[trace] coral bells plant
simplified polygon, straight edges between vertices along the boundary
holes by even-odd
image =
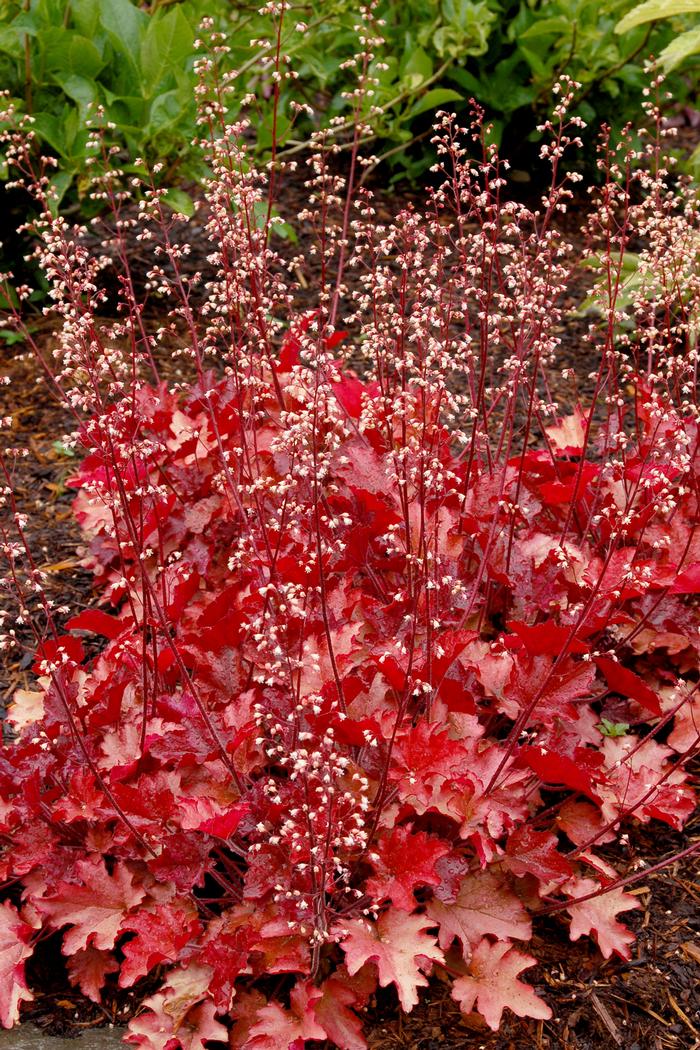
[[[71,613],[48,600],[11,485],[16,449],[3,452],[6,580],[19,601],[19,625],[34,632],[36,686],[14,698],[0,769],[2,867],[0,1020],[9,1028],[32,995],[24,968],[41,938],[59,934],[70,981],[98,1004],[106,987],[130,988],[150,976],[149,991],[125,1041],[148,1050],[197,1050],[212,1041],[247,1050],[298,1048],[322,1039],[343,1050],[365,1047],[361,1013],[380,986],[409,1012],[433,974],[447,979],[455,1002],[497,1030],[505,1013],[547,1020],[551,1008],[523,974],[537,962],[527,948],[538,917],[555,914],[572,940],[590,936],[604,956],[630,957],[634,936],[622,917],[637,906],[626,887],[649,873],[626,860],[625,837],[638,822],[681,828],[695,806],[687,762],[699,751],[700,456],[697,406],[698,198],[664,168],[657,105],[648,103],[649,131],[641,149],[605,142],[589,233],[608,278],[585,344],[598,361],[585,395],[562,383],[557,347],[572,250],[557,230],[577,178],[564,172],[563,155],[576,141],[578,121],[568,115],[575,86],[565,81],[548,131],[552,183],[538,209],[507,201],[504,165],[484,142],[479,117],[466,129],[440,114],[434,137],[440,160],[427,201],[382,224],[360,179],[361,110],[347,177],[340,177],[332,145],[320,142],[309,163],[300,256],[279,255],[271,238],[287,169],[279,158],[262,171],[250,161],[246,123],[228,125],[215,51],[201,61],[202,135],[212,172],[200,218],[210,245],[209,272],[193,274],[160,190],[141,188],[140,212],[129,205],[116,170],[98,182],[114,213],[102,258],[50,209],[46,178],[37,177],[39,256],[53,288],[47,313],[58,321],[52,354],[33,344],[50,386],[76,416],[76,508],[97,593],[95,607]],[[635,325],[622,326],[617,301],[626,247],[639,244],[654,285],[632,303]],[[129,267],[134,236],[153,250],[154,263],[142,295]],[[121,303],[116,321],[108,319],[103,270],[117,267]],[[14,163],[30,180],[31,148],[21,136],[12,141]],[[169,320],[156,329],[148,307],[155,294],[170,304]],[[357,64],[367,90],[371,38]],[[574,397],[566,413],[557,405],[554,386]],[[278,49],[271,82],[289,75]],[[6,644],[22,636],[8,620]]]

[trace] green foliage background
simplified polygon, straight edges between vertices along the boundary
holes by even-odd
[[[383,20],[386,43],[375,59],[387,67],[374,72],[380,81],[371,103],[378,111],[371,117],[373,150],[384,157],[394,176],[416,176],[430,164],[429,127],[436,107],[466,109],[471,96],[484,106],[506,153],[522,152],[522,144],[537,137],[535,126],[549,105],[552,83],[564,72],[583,84],[578,110],[589,123],[612,119],[617,125],[638,115],[645,56],[671,49],[684,73],[673,75],[672,88],[682,98],[697,67],[692,48],[700,0],[653,0],[652,18],[637,18],[635,0],[381,0],[377,13]],[[31,113],[40,142],[60,160],[54,181],[60,198],[69,191],[87,206],[87,117],[101,106],[125,157],[164,162],[160,180],[171,186],[203,175],[202,161],[190,144],[195,133],[193,47],[200,17],[210,14],[227,36],[229,68],[244,69],[240,85],[270,99],[269,74],[257,60],[249,41],[269,36],[271,21],[252,4],[227,0],[155,0],[149,6],[126,0],[0,0],[0,79],[20,110]],[[342,65],[357,49],[357,0],[313,0],[292,4],[285,17],[284,47],[300,77],[282,88],[281,135],[292,98],[313,105],[317,124],[348,111],[344,94],[351,85],[351,74]],[[256,122],[258,148],[265,151],[271,141],[271,103],[262,101]],[[285,146],[301,150],[311,125],[296,125]],[[692,34],[678,59],[680,30]],[[308,25],[306,32],[295,31],[299,20]]]

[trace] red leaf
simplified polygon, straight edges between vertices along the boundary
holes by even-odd
[[[584,896],[600,889],[600,895],[584,901],[569,904],[567,909],[571,917],[570,940],[577,940],[583,935],[593,935],[603,955],[607,960],[614,953],[626,960],[631,957],[630,944],[634,942],[635,936],[628,928],[615,920],[618,912],[631,910],[640,907],[637,898],[625,893],[621,888],[605,891],[597,880],[585,878],[574,878],[565,888],[565,892],[572,897]]]
[[[692,564],[677,577],[670,589],[670,593],[681,594],[696,594],[700,593],[700,561]]]
[[[459,1003],[461,1011],[468,1013],[476,1006],[491,1029],[498,1030],[504,1009],[509,1007],[518,1017],[530,1017],[538,1019],[551,1019],[552,1012],[548,1005],[536,995],[531,987],[518,980],[518,975],[524,970],[536,964],[537,960],[514,949],[508,941],[491,942],[485,938],[475,948],[469,964],[469,974],[454,981],[451,996]]]
[[[11,903],[4,901],[0,906],[0,1023],[6,1028],[10,1028],[19,1021],[19,1009],[21,1001],[30,1001],[34,998],[27,986],[25,976],[25,960],[32,955],[33,950],[29,942],[34,931],[21,917]]]
[[[121,968],[119,983],[120,987],[129,987],[159,964],[165,962],[176,962],[180,952],[199,931],[200,925],[193,906],[187,902],[179,902],[175,904],[161,904],[148,911],[142,908],[136,914],[125,919],[121,926],[121,932],[134,932],[136,936],[123,945],[124,962]]]
[[[443,962],[444,958],[433,937],[423,932],[432,924],[429,916],[409,915],[391,908],[380,916],[375,925],[360,919],[352,920],[345,924],[346,932],[341,944],[345,953],[347,969],[352,977],[365,963],[370,962],[377,966],[379,983],[383,988],[392,983],[396,988],[403,1009],[408,1013],[418,1002],[417,988],[427,986],[428,982],[421,971],[426,966],[426,961]]]
[[[215,1020],[215,1005],[206,998],[210,972],[207,968],[190,964],[185,968],[179,968],[168,973],[163,988],[144,1001],[143,1005],[150,1012],[142,1013],[130,1021],[124,1041],[149,1050],[173,1050],[177,1047],[187,1050],[206,1050],[207,1040],[224,1041],[228,1038],[227,1028]]]
[[[318,1022],[315,1012],[315,1005],[322,995],[322,990],[305,982],[297,982],[290,995],[290,1009],[286,1010],[276,1002],[270,1001],[258,1011],[256,1023],[251,1026],[245,1050],[296,1050],[305,1046],[307,1040],[325,1040],[327,1036],[326,1030]]]
[[[370,860],[377,873],[367,881],[367,890],[378,903],[389,899],[399,909],[411,912],[417,906],[413,891],[417,886],[424,885],[437,886],[441,880],[435,869],[435,862],[450,852],[450,847],[445,843],[422,832],[413,833],[409,827],[396,827],[389,835],[380,839]]]
[[[575,637],[571,638],[573,630],[569,627],[556,625],[551,619],[535,625],[530,625],[517,621],[509,621],[507,626],[517,637],[522,643],[527,653],[533,656],[538,655],[549,655],[558,656],[568,641],[568,652],[572,654],[580,654],[588,652],[589,648],[586,644]],[[507,646],[509,637],[505,636],[504,641]]]
[[[559,851],[556,836],[546,831],[539,832],[533,829],[531,825],[525,823],[508,836],[505,864],[515,876],[533,875],[544,884],[570,877],[574,873],[571,865]]]
[[[67,966],[68,974],[71,982],[79,987],[83,994],[97,1004],[101,1004],[101,990],[105,983],[107,975],[119,971],[119,965],[113,953],[90,946],[86,949],[75,953],[68,961]]]
[[[426,908],[427,915],[439,926],[438,943],[446,951],[456,937],[461,943],[464,957],[468,961],[473,946],[479,942],[484,935],[489,934],[502,939],[510,937],[528,940],[532,933],[531,921],[523,905],[506,878],[489,869],[463,878],[456,901],[452,904],[445,904],[436,899],[429,902]]]
[[[597,842],[601,844],[613,841],[616,837],[614,832],[610,830],[603,832],[606,822],[601,815],[599,808],[592,805],[588,802],[570,799],[562,806],[556,817],[556,824],[568,837],[577,846],[583,845],[595,837]]]
[[[590,698],[595,671],[591,664],[566,657],[556,669],[553,655],[530,655],[525,649],[515,652],[514,660],[501,708],[510,717],[514,718],[522,711],[530,711],[527,721],[528,726],[540,723],[551,724],[558,720],[572,721],[578,717],[576,701]]]
[[[325,1030],[328,1039],[341,1050],[364,1050],[367,1045],[362,1033],[362,1024],[354,1010],[362,1007],[371,993],[376,987],[376,982],[371,978],[369,965],[365,970],[361,970],[353,979],[342,966],[319,987],[323,995],[314,1003],[315,1016]]]
[[[42,897],[35,902],[37,907],[55,928],[71,925],[63,939],[63,954],[71,955],[92,945],[100,949],[111,949],[115,944],[123,918],[128,911],[143,900],[145,892],[142,887],[133,885],[133,876],[123,862],[117,862],[112,875],[108,875],[103,860],[79,860],[74,867],[81,880],[80,884],[63,882],[58,885],[50,897]]]
[[[527,745],[520,748],[518,755],[518,763],[527,765],[540,779],[546,785],[563,785],[586,795],[596,801],[600,801],[593,786],[593,776],[603,757],[591,749],[577,747],[575,760],[556,751],[536,746]]]
[[[199,825],[198,830],[222,839],[227,839],[233,834],[243,818],[249,811],[250,807],[248,803],[237,803],[225,809],[221,814],[205,820]]]
[[[611,690],[629,698],[636,700],[654,715],[661,716],[660,700],[657,694],[636,674],[609,657],[595,657],[595,663],[604,676]]]
[[[65,664],[66,662],[80,664],[84,658],[84,649],[80,639],[70,635],[66,635],[56,639],[49,639],[43,642],[41,649],[36,656],[32,669],[36,675],[42,675],[44,671],[42,664],[46,661],[53,664]]]
[[[253,909],[242,906],[228,909],[218,918],[209,923],[199,957],[199,961],[211,969],[212,975],[209,984],[209,991],[218,1010],[224,1013],[229,1011],[235,995],[235,981],[241,973],[249,972],[248,962],[251,949],[259,939],[257,931],[250,925],[253,921]]]
[[[82,630],[101,635],[111,640],[119,636],[125,629],[124,622],[98,609],[87,609],[69,620],[66,624],[67,630]]]

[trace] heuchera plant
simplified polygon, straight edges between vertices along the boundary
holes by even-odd
[[[101,605],[65,617],[47,598],[12,490],[13,449],[4,451],[6,578],[19,598],[19,622],[35,631],[37,687],[15,696],[0,768],[3,903],[0,908],[0,1021],[12,1027],[31,995],[24,969],[38,939],[60,930],[70,980],[97,1003],[107,982],[128,988],[157,969],[163,981],[129,1025],[126,1042],[153,1050],[200,1050],[210,1039],[248,1050],[277,1050],[323,1039],[344,1050],[364,1047],[361,1013],[378,986],[391,988],[408,1012],[435,971],[450,979],[453,999],[497,1029],[505,1012],[546,1020],[552,1010],[521,974],[537,962],[526,950],[538,915],[559,913],[572,940],[591,936],[604,956],[630,957],[634,935],[619,917],[637,906],[625,887],[640,876],[613,847],[635,822],[660,821],[679,830],[695,805],[686,767],[700,740],[697,662],[700,623],[699,444],[697,404],[698,200],[662,167],[657,106],[649,102],[648,148],[600,146],[603,177],[588,232],[609,280],[585,344],[598,366],[572,414],[561,414],[552,392],[570,250],[554,225],[573,193],[560,159],[577,136],[566,82],[549,126],[553,182],[538,210],[505,201],[503,167],[492,149],[471,161],[482,131],[440,115],[435,141],[442,161],[426,203],[382,225],[367,191],[355,190],[362,162],[355,148],[346,186],[321,148],[309,162],[303,257],[282,259],[269,247],[281,167],[256,171],[245,146],[247,125],[227,126],[214,57],[202,59],[202,120],[213,172],[203,213],[211,273],[192,275],[158,190],[147,191],[137,220],[112,177],[99,183],[114,209],[109,248],[121,276],[121,316],[105,320],[99,260],[44,202],[40,251],[60,325],[51,359],[34,344],[50,384],[76,415],[76,510]],[[627,327],[615,305],[626,246],[634,239],[651,284],[639,283]],[[129,225],[156,254],[147,289],[139,299],[126,246]],[[146,306],[153,293],[174,299],[170,320],[155,331]],[[299,276],[315,290],[315,306],[300,306]],[[13,159],[26,172],[32,155],[18,137]],[[366,90],[367,52],[357,60]]]

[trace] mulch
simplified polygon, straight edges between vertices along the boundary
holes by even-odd
[[[634,888],[641,909],[624,917],[638,934],[632,961],[603,960],[589,939],[570,944],[564,924],[553,916],[537,921],[530,949],[540,962],[524,976],[551,1005],[556,1017],[547,1023],[522,1020],[507,1011],[500,1032],[492,1033],[475,1014],[464,1018],[450,996],[448,986],[434,976],[419,1005],[408,1017],[399,1014],[392,990],[381,990],[369,1007],[367,1029],[370,1050],[616,1050],[700,1050],[700,870],[695,862],[675,863]],[[80,568],[80,535],[70,509],[73,492],[67,485],[76,464],[60,441],[72,428],[68,413],[49,396],[34,360],[9,347],[4,352],[12,385],[0,388],[0,415],[14,415],[10,443],[29,448],[32,455],[16,463],[14,485],[20,507],[30,515],[27,533],[38,564],[47,575],[47,593],[59,603],[70,607],[72,616],[93,601],[91,576]],[[100,1008],[69,986],[61,960],[58,936],[52,936],[37,953],[30,975],[37,997],[24,1014],[51,1034],[77,1036],[105,1023],[124,1024],[138,1009],[139,1004],[158,984],[158,973],[126,992],[109,987]],[[632,871],[641,858],[650,867],[700,839],[700,814],[679,834],[658,823],[634,829],[628,845],[609,855],[621,872]],[[572,314],[561,330],[561,367],[575,367],[585,397],[588,375],[596,364],[591,351],[581,350],[587,322],[572,313],[588,289],[591,278],[579,270],[566,294],[566,305]],[[22,649],[0,659],[0,695],[8,701],[15,689],[31,686],[32,636],[26,629],[21,637]],[[402,199],[386,196],[380,200],[380,219],[393,215]],[[39,320],[35,337],[48,349],[52,332]],[[572,405],[572,390],[561,382],[554,391],[564,404]],[[207,249],[202,237],[191,263],[199,266]],[[293,212],[297,202],[292,197],[284,205]],[[290,191],[301,199],[302,187]]]

